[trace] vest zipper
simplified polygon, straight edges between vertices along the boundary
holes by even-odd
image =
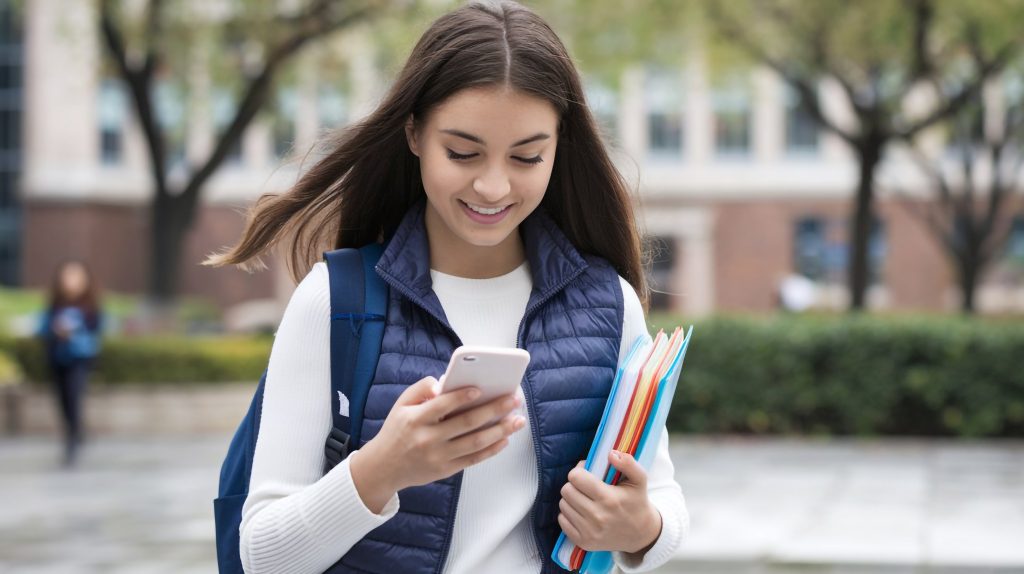
[[[536,527],[536,509],[541,496],[542,479],[541,456],[541,450],[538,438],[538,421],[532,395],[531,384],[523,384],[524,394],[531,423],[531,433],[535,454],[537,470],[537,493],[529,513],[531,531],[533,535],[537,551],[540,555],[541,565],[541,574],[545,571],[545,562],[548,558],[544,554],[544,547]],[[520,348],[521,339],[523,334],[523,329],[528,319],[533,312],[557,293],[563,289],[583,271],[576,272],[562,282],[554,289],[526,309],[517,331],[516,348]]]
[[[531,423],[531,430],[537,467],[537,494],[530,511],[530,526],[538,552],[543,552],[543,545],[536,528],[536,508],[541,495],[541,452],[538,439],[538,421],[533,403],[532,393],[529,384],[524,384],[523,388]],[[443,543],[441,556],[434,574],[442,574],[450,547],[461,490],[463,474],[461,470],[456,476],[455,489],[449,522]],[[578,269],[541,297],[526,309],[517,330],[516,348],[520,348],[524,326],[532,313],[581,274],[584,269]],[[399,291],[422,309],[430,313],[424,306],[418,302],[418,297],[403,284],[395,280],[377,265],[376,271],[391,287]],[[455,341],[461,346],[461,340],[445,319],[431,314],[440,324],[447,329]],[[540,555],[543,573],[546,556]]]

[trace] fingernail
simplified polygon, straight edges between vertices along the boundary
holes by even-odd
[[[618,460],[622,459],[621,458],[621,454],[619,451],[613,450],[611,453],[613,459]]]
[[[477,389],[473,388],[468,391],[467,395],[470,400],[474,400],[480,396],[480,391]]]

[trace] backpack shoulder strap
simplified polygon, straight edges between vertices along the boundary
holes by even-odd
[[[334,467],[358,447],[366,397],[376,370],[387,312],[387,286],[374,270],[383,250],[383,245],[372,243],[358,249],[348,248],[325,252],[324,257],[328,268],[331,297],[331,402],[333,427],[325,445],[326,471]]]

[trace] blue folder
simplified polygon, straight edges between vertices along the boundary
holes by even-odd
[[[654,402],[638,443],[636,457],[638,462],[644,469],[650,471],[674,396],[682,366],[693,330],[691,325],[678,352],[665,375],[659,382]],[[601,437],[605,432],[614,401],[626,367],[644,343],[644,337],[640,336],[634,342],[625,359],[619,367],[605,406],[604,412],[585,464],[586,470],[591,470]],[[611,551],[591,551],[586,554],[579,570],[581,574],[608,574],[614,565]],[[555,563],[565,570],[570,570],[558,557],[559,551],[569,541],[563,531],[559,536],[551,556]],[[610,467],[603,481],[607,484],[611,483],[616,470]],[[619,428],[607,431],[618,433]]]

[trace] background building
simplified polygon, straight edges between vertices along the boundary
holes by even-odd
[[[622,75],[620,86],[590,85],[591,103],[614,145],[618,165],[638,189],[639,212],[656,252],[651,265],[655,306],[693,315],[736,310],[766,311],[778,307],[780,283],[796,273],[816,282],[815,307],[845,309],[848,223],[858,167],[842,141],[818,130],[779,77],[762,69],[712,75],[698,52],[680,70],[635,66]],[[45,284],[53,267],[67,255],[91,261],[106,288],[139,293],[146,287],[147,228],[146,202],[151,189],[144,144],[127,96],[115,78],[105,73],[93,19],[84,3],[41,0],[27,3],[24,56],[8,9],[0,13],[0,111],[4,118],[0,156],[0,281],[34,287]],[[293,75],[278,85],[273,108],[252,124],[229,160],[206,187],[204,204],[187,246],[181,292],[209,297],[225,308],[262,301],[265,314],[279,312],[293,285],[280,264],[258,274],[197,266],[206,254],[235,242],[242,228],[244,208],[262,193],[284,191],[300,171],[307,151],[327,129],[343,125],[367,112],[386,85],[387,73],[374,66],[373,43],[366,30],[353,30],[300,56]],[[926,182],[903,153],[891,147],[879,175],[880,197],[870,251],[872,281],[867,302],[871,308],[898,310],[950,310],[958,308],[957,283],[945,256],[906,204],[928,199]],[[232,116],[234,99],[211,81],[209,71],[198,66],[187,87],[165,83],[157,87],[158,116],[170,135],[171,154],[181,166],[208,153],[216,130]],[[1024,218],[1018,218],[1005,253],[984,281],[978,302],[981,312],[1024,311]],[[833,88],[823,84],[820,94],[826,108],[841,118],[845,112]],[[948,139],[940,127],[924,139],[940,154]],[[991,99],[1020,96],[999,84],[985,93]],[[319,65],[325,53],[345,63],[332,71]],[[24,63],[24,99],[17,83]]]
[[[9,0],[0,0],[0,285],[16,285],[20,283],[21,215],[19,204],[18,183],[21,170],[21,130],[23,101],[21,88],[23,59],[21,19],[16,15]]]
[[[658,288],[673,294],[657,296],[656,304],[685,312],[768,310],[777,307],[779,283],[789,274],[800,274],[817,282],[817,307],[840,309],[847,307],[846,275],[849,237],[848,224],[858,165],[842,140],[818,129],[786,84],[772,71],[760,69],[716,79],[697,56],[681,71],[639,67],[625,74],[618,98],[603,90],[595,98],[621,152],[620,167],[637,181],[647,230],[664,248],[651,267]],[[877,213],[869,250],[872,284],[868,294],[870,308],[898,310],[956,310],[960,288],[943,252],[910,206],[931,199],[929,184],[903,148],[890,148],[879,174]],[[1024,239],[1024,218],[1017,217],[1006,249],[984,281],[979,302],[981,311],[1002,312],[1024,310],[1021,256]],[[955,161],[945,127],[937,127],[924,137],[924,146]],[[997,103],[1022,96],[1015,82],[1002,79],[986,90],[985,99]],[[848,116],[836,87],[825,84],[819,91],[824,106],[836,117]]]

